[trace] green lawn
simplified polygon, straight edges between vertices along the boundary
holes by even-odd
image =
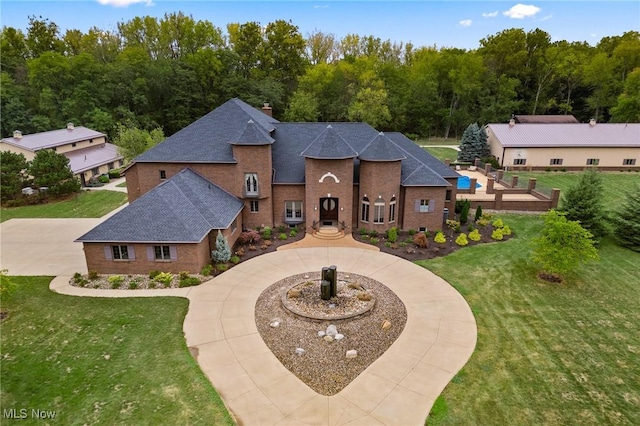
[[[53,293],[47,288],[51,277],[11,277],[18,285],[18,291],[4,308],[9,311],[9,317],[3,322],[0,339],[2,349],[0,402],[3,410],[18,409],[56,411],[55,424],[65,425],[78,424],[180,425],[195,424],[233,424],[232,419],[215,391],[186,347],[182,327],[188,306],[186,299],[172,297],[116,299],[66,296]],[[47,423],[33,418],[12,422],[23,425]],[[3,418],[1,424],[10,424],[10,420]]]
[[[632,187],[634,182],[640,182],[640,173],[632,172],[602,172],[604,192],[603,197],[603,203],[608,210],[616,208],[624,196],[624,191]],[[577,182],[581,173],[579,172],[523,172],[519,171],[511,173],[517,174],[520,180],[526,180],[532,177],[537,179],[537,183],[548,188],[560,188],[561,194]]]
[[[424,147],[425,150],[443,162],[448,159],[453,163],[457,158],[458,152],[452,148],[432,147]]]
[[[0,209],[0,222],[15,218],[96,218],[101,217],[127,202],[127,194],[119,192],[104,190],[98,190],[94,191],[82,191],[76,196],[67,200],[38,205]]]
[[[432,138],[428,139],[418,139],[416,143],[421,146],[436,145],[448,145],[459,146],[461,141],[457,139],[453,138],[446,139],[442,138]]]
[[[118,187],[127,187],[127,185],[126,181],[124,181],[116,185]]]
[[[470,304],[478,325],[478,341],[476,350],[469,362],[447,387],[437,402],[427,423],[438,425],[561,425],[640,424],[640,308],[640,254],[620,247],[607,238],[600,243],[600,262],[587,265],[560,285],[543,282],[537,278],[537,270],[530,262],[530,240],[539,234],[543,222],[537,216],[502,216],[515,232],[517,237],[507,242],[466,248],[446,257],[417,262],[451,283]]]

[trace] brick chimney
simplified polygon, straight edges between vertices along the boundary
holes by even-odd
[[[270,117],[272,117],[272,107],[269,106],[269,103],[264,103],[263,107],[261,108],[262,112],[269,116]]]

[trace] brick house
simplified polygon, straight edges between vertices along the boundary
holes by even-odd
[[[159,267],[154,262],[161,261],[166,270],[199,272],[200,268],[209,261],[208,254],[215,246],[215,237],[220,229],[233,246],[241,229],[282,225],[311,232],[323,226],[337,227],[346,233],[361,228],[382,232],[392,227],[403,229],[434,230],[442,228],[445,209],[454,210],[458,174],[400,133],[380,133],[365,123],[282,123],[270,116],[270,109],[259,110],[237,99],[232,99],[136,158],[126,171],[126,176],[130,205],[77,240],[84,244],[88,268],[102,272],[146,273]],[[202,224],[202,232],[187,242],[181,233],[169,239],[163,237],[166,228],[183,228],[195,207],[203,215],[223,214],[224,220]],[[182,188],[179,205],[167,206],[167,186]],[[128,246],[143,254],[130,259]],[[114,258],[121,255],[122,247],[127,247],[128,259]],[[205,185],[211,194],[206,197],[199,192]],[[131,229],[139,229],[141,235],[134,238]],[[198,254],[197,259],[188,257],[187,250]],[[197,181],[199,190],[189,189]],[[163,217],[165,211],[172,213],[170,218]]]
[[[85,186],[93,178],[106,173],[110,170],[120,167],[124,164],[123,158],[118,152],[116,146],[106,141],[106,135],[97,131],[81,126],[74,127],[73,123],[68,123],[66,128],[57,130],[24,135],[19,131],[15,131],[12,137],[3,138],[0,142],[0,151],[9,151],[23,154],[28,162],[34,159],[36,151],[44,149],[50,149],[69,158],[69,167],[74,175],[78,176],[82,185]]]

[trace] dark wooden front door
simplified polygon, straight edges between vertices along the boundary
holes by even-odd
[[[320,198],[320,221],[329,221],[338,220],[338,198]]]

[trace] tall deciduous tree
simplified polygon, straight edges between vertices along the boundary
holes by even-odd
[[[48,193],[54,196],[64,196],[79,191],[81,186],[78,178],[73,175],[69,165],[69,159],[63,155],[47,149],[43,149],[36,152],[35,156],[28,168],[28,172],[33,178],[34,185],[39,188],[48,187]]]
[[[27,177],[25,173],[28,167],[27,161],[24,155],[20,153],[15,153],[8,151],[2,151],[0,154],[0,194],[2,203],[16,198],[20,195],[23,184]]]
[[[566,213],[567,220],[577,221],[597,239],[599,239],[607,233],[605,211],[602,203],[603,191],[603,187],[602,178],[596,170],[590,169],[582,174],[578,182],[567,190],[562,197],[562,201],[559,210]]]
[[[620,244],[633,250],[640,252],[640,184],[637,184],[625,194],[625,198],[614,214],[610,219],[613,223],[614,235]]]
[[[541,236],[533,241],[534,246],[533,259],[542,269],[545,273],[561,276],[573,271],[580,265],[589,261],[598,259],[598,253],[590,232],[582,227],[579,222],[568,220],[564,214],[551,209],[544,217],[544,225]],[[543,278],[550,278],[544,274]]]
[[[387,104],[387,92],[383,89],[363,88],[357,93],[353,102],[349,107],[348,114],[350,121],[363,121],[375,128],[380,128],[385,125],[392,119]]]
[[[303,122],[314,122],[318,121],[319,112],[318,107],[318,102],[312,94],[302,91],[296,91],[290,99],[289,106],[286,110],[284,115],[285,121],[296,122],[296,121]]]
[[[165,139],[162,129],[158,128],[151,131],[151,132],[139,129],[133,126],[126,127],[126,126],[119,124],[116,130],[116,136],[113,141],[118,148],[119,153],[124,157],[125,161],[129,162],[139,155],[156,145]]]
[[[640,67],[628,74],[624,87],[624,92],[618,97],[617,104],[611,109],[612,115],[612,121],[617,122],[640,122]]]

